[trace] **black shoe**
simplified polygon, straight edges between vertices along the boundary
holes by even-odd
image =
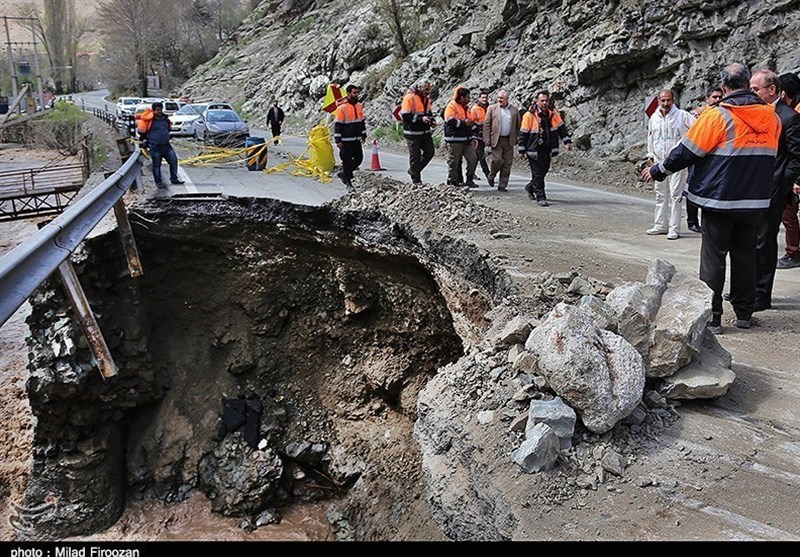
[[[182,185],[186,182],[182,180],[175,180],[170,182],[172,183],[170,184],[177,185]]]
[[[739,319],[737,318],[735,322],[735,326],[738,328],[745,329],[750,329],[752,325],[752,323],[751,319]]]
[[[758,312],[768,310],[768,309],[772,309],[771,303],[765,302],[759,302],[757,300],[754,304],[753,308],[753,312]]]
[[[156,184],[155,184],[158,189],[165,189],[166,186],[161,182],[156,182]]]
[[[545,200],[540,200],[537,202],[539,206],[544,207],[548,207],[549,205],[549,203]]]
[[[699,225],[695,224],[689,224],[687,229],[693,232],[700,233],[703,231]]]
[[[721,315],[712,315],[712,319],[709,322],[707,327],[709,331],[716,335],[722,334]]]
[[[479,186],[473,181],[471,180],[466,183],[466,185],[467,187],[472,188],[476,188]]]
[[[800,258],[795,258],[787,255],[777,260],[776,269],[787,269],[800,267]]]
[[[488,186],[491,188],[494,188],[495,186],[494,180],[492,178],[488,177],[487,178],[488,182]]]
[[[536,199],[533,190],[532,186],[529,184],[524,188],[528,195],[529,199],[534,200]]]

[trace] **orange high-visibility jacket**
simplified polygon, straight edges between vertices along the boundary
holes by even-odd
[[[473,130],[473,137],[482,142],[483,140],[483,127],[486,117],[486,111],[488,107],[484,107],[479,104],[476,104],[471,107],[469,114],[474,123]]]
[[[472,124],[467,124],[467,120],[470,119],[469,108],[458,103],[456,99],[461,87],[456,87],[454,91],[452,100],[447,105],[444,112],[444,141],[452,143],[461,143],[470,141],[472,134]]]
[[[366,139],[366,133],[364,113],[360,102],[353,103],[346,101],[337,107],[334,120],[334,139],[336,143],[343,142],[360,141]]]
[[[402,101],[400,114],[403,121],[404,134],[407,139],[415,139],[432,132],[430,125],[423,122],[422,119],[425,116],[433,117],[430,108],[430,98],[422,96],[413,89],[407,92]]]
[[[519,151],[534,156],[538,154],[539,148],[548,149],[553,156],[559,153],[559,136],[565,144],[572,142],[560,113],[555,109],[547,109],[541,112],[535,104],[533,108],[524,114],[520,128],[518,144]]]
[[[146,108],[137,118],[137,131],[141,134],[146,134],[150,129],[154,116],[154,114],[151,108]]]
[[[661,180],[670,174],[694,165],[688,188],[687,198],[705,210],[753,212],[766,210],[769,206],[773,183],[773,172],[782,124],[773,106],[766,104],[752,92],[743,90],[729,94],[718,106],[705,110],[688,131],[686,135],[664,160],[650,169],[654,179]]]

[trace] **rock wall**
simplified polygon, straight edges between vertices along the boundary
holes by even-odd
[[[666,86],[675,89],[680,106],[686,108],[701,104],[706,87],[717,84],[719,70],[731,61],[742,61],[754,68],[770,67],[780,73],[800,70],[800,54],[794,42],[800,28],[800,1],[677,0],[670,4],[624,0],[545,0],[538,2],[527,0],[417,0],[399,3],[405,21],[418,22],[423,35],[419,48],[406,57],[396,56],[391,31],[377,8],[386,0],[352,0],[344,10],[338,2],[319,0],[264,0],[214,59],[201,66],[180,92],[199,98],[220,98],[239,103],[253,125],[264,125],[268,106],[277,98],[286,109],[291,124],[293,117],[311,120],[322,115],[319,110],[328,82],[357,83],[365,87],[365,108],[370,128],[391,123],[391,113],[410,84],[425,75],[434,81],[434,109],[442,109],[456,84],[491,90],[508,89],[514,103],[526,107],[538,89],[549,88],[563,111],[580,151],[591,157],[633,162],[644,155],[644,100]]]

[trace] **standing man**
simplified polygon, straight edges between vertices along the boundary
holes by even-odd
[[[711,87],[706,92],[705,105],[697,107],[690,112],[696,119],[706,110],[717,105],[724,95],[719,87]],[[699,211],[697,205],[687,199],[686,200],[687,227],[691,232],[701,233],[699,217]],[[693,166],[688,169],[689,176],[693,170]],[[684,197],[687,191],[684,188]]]
[[[676,145],[680,142],[696,119],[691,114],[675,106],[673,90],[665,89],[660,92],[658,97],[659,107],[650,117],[648,127],[648,158],[651,165],[662,162]],[[655,200],[654,226],[645,232],[649,235],[667,234],[667,239],[674,240],[680,238],[680,228],[682,217],[682,201],[689,174],[685,169],[669,175],[665,180],[654,182]]]
[[[738,328],[750,328],[756,287],[756,223],[758,214],[769,207],[772,188],[774,164],[781,130],[781,123],[773,108],[749,90],[750,72],[743,64],[733,63],[721,71],[721,85],[724,97],[717,107],[705,111],[664,161],[642,170],[642,180],[663,180],[670,174],[695,164],[695,170],[689,185],[688,197],[703,209],[703,220],[699,278],[712,290],[712,317],[708,328],[715,334],[722,333],[723,291],[726,274],[726,257],[730,252],[731,298]]]
[[[363,152],[362,145],[367,139],[363,109],[359,99],[360,87],[352,84],[346,87],[346,101],[337,107],[334,120],[334,139],[339,150],[340,158],[342,162],[342,170],[338,173],[339,177],[348,188],[352,187],[352,179],[354,170],[358,168],[363,160]]]
[[[485,150],[485,143],[483,137],[483,126],[485,121],[489,95],[487,91],[481,91],[478,98],[478,102],[471,107],[470,112],[470,118],[474,121],[473,136],[477,141],[475,149],[478,160],[484,174],[488,180],[490,172],[486,159]],[[467,175],[467,183],[473,183],[476,178],[473,171],[473,176]]]
[[[795,183],[781,219],[785,229],[785,255],[777,260],[777,269],[788,269],[800,267],[800,222],[798,218],[798,196],[800,196],[800,185]],[[781,99],[792,108],[799,107],[798,100],[800,93],[800,79],[795,73],[788,73],[780,75],[781,90]]]
[[[765,102],[775,107],[775,111],[780,118],[782,126],[774,168],[773,183],[768,211],[758,214],[757,228],[756,261],[756,288],[753,312],[762,311],[771,308],[771,298],[775,275],[778,250],[777,238],[784,210],[793,194],[793,186],[800,175],[800,115],[781,99],[781,81],[775,73],[769,70],[755,71],[750,80],[750,88]]]
[[[269,110],[267,116],[267,121],[270,125],[273,142],[275,145],[279,144],[281,132],[281,127],[284,120],[284,112],[278,105],[278,101],[274,100],[272,105]]]
[[[459,187],[466,185],[470,187],[477,187],[473,180],[477,163],[477,157],[473,142],[473,122],[470,117],[469,110],[470,91],[463,87],[456,87],[452,100],[447,104],[444,114],[444,140],[449,146],[447,157],[448,171],[447,184]],[[461,163],[462,157],[467,163],[467,174],[468,180],[467,184],[461,183]]]
[[[550,107],[550,93],[546,89],[537,93],[536,102],[523,117],[519,137],[519,150],[521,158],[527,157],[531,171],[531,181],[524,187],[530,199],[536,200],[539,206],[545,207],[549,206],[546,196],[545,187],[545,177],[550,168],[552,156],[556,156],[559,151],[559,137],[571,151],[573,147],[572,141],[558,110]]]
[[[403,122],[404,133],[409,152],[409,167],[408,172],[414,184],[418,185],[422,183],[421,172],[433,158],[435,150],[431,134],[431,128],[436,126],[436,122],[430,108],[430,97],[431,83],[427,78],[422,78],[414,84],[404,97],[401,106],[400,114]]]
[[[145,110],[142,114],[137,125],[142,148],[148,149],[152,160],[152,173],[156,185],[160,190],[166,186],[162,183],[161,166],[162,159],[166,159],[168,163],[171,184],[178,185],[185,183],[177,176],[178,160],[175,152],[170,143],[170,135],[171,123],[169,119],[163,112],[163,104],[159,102],[153,102],[150,110]]]
[[[490,105],[486,112],[486,117],[483,127],[483,140],[489,151],[487,155],[489,162],[490,172],[488,176],[489,187],[494,188],[494,178],[500,173],[498,191],[506,193],[513,162],[514,148],[516,144],[520,126],[520,115],[516,106],[509,104],[508,93],[502,89],[497,95],[497,103]]]

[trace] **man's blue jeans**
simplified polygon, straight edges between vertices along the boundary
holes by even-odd
[[[177,156],[170,144],[158,144],[160,145],[151,144],[149,148],[153,166],[153,176],[156,184],[162,184],[161,167],[162,158],[168,162],[170,175],[170,181],[173,183],[180,180],[177,174],[178,164]]]

